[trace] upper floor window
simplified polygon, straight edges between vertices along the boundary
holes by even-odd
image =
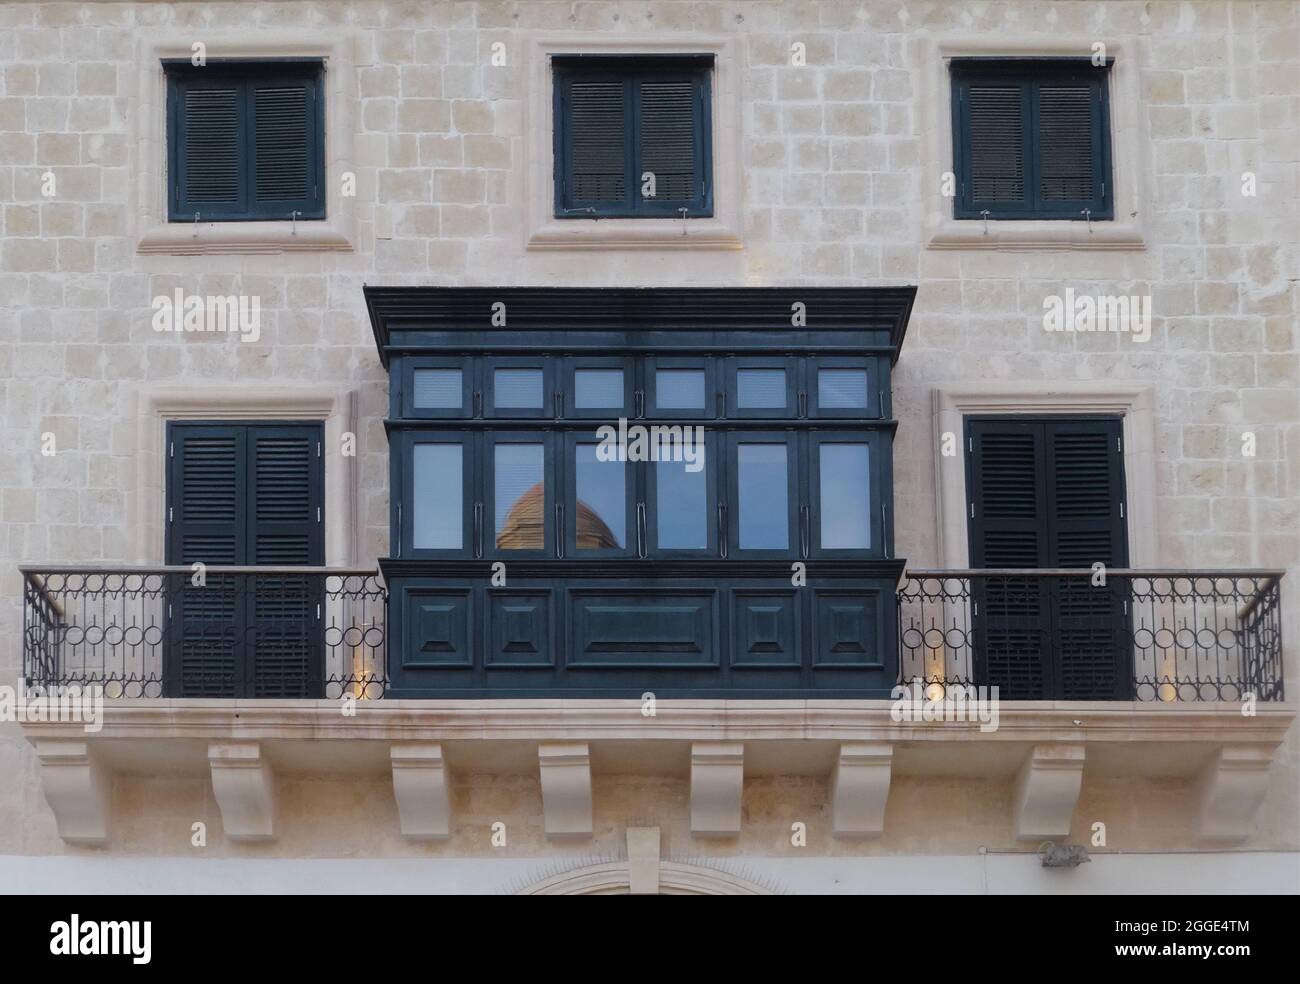
[[[973,58],[952,61],[954,171],[957,177],[955,217],[959,219],[1114,219],[1107,65],[1095,67],[1088,59],[997,59]]]
[[[711,78],[713,56],[586,56],[554,57],[554,101],[555,213],[558,218],[605,217],[707,217],[712,215]]]
[[[164,62],[168,87],[167,137],[168,157],[168,209],[170,222],[325,219],[323,62],[318,59],[284,61],[249,60],[211,61],[202,67],[185,62]]]

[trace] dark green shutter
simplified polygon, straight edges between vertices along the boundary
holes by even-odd
[[[168,563],[243,566],[320,566],[323,562],[323,474],[320,425],[275,424],[239,425],[174,424],[170,432]],[[205,586],[194,586],[185,575],[171,579],[170,691],[176,696],[252,696],[309,697],[321,690],[320,576],[207,575]]]
[[[179,196],[180,210],[215,215],[223,211],[238,211],[244,208],[241,169],[242,146],[241,113],[242,91],[237,84],[216,87],[195,85],[185,87],[178,92],[178,111],[184,133],[183,168]]]
[[[571,135],[568,180],[572,206],[576,208],[604,203],[624,204],[628,199],[630,177],[627,172],[626,146],[628,125],[625,86],[621,80],[574,79],[569,83],[567,124]]]
[[[267,82],[249,82],[253,122],[253,203],[258,212],[287,218],[293,209],[303,212],[311,210],[316,196],[317,162],[314,158],[316,119],[315,105],[316,87],[312,80],[285,79]]]
[[[556,216],[564,218],[657,216],[680,219],[682,207],[693,217],[712,215],[709,60],[698,57],[618,59],[596,56],[578,59],[562,57],[555,60],[554,140]],[[654,174],[653,195],[647,194],[645,175]]]
[[[1127,566],[1120,420],[1112,418],[1039,419],[1033,418],[972,419],[968,424],[971,568],[1091,568],[1096,562],[1113,569]],[[1089,579],[1004,578],[975,580],[977,673],[1008,699],[1108,699],[1122,695],[1129,682],[1124,579],[1108,577],[1106,586],[1094,586]]]
[[[1043,205],[1078,204],[1080,208],[1090,207],[1099,191],[1095,157],[1099,143],[1096,83],[1088,81],[1064,81],[1040,82],[1035,89],[1037,121],[1038,199]]]
[[[172,221],[226,221],[269,220],[318,219],[325,217],[324,172],[324,102],[321,64],[312,62],[216,62],[200,67],[167,63],[169,94],[168,133],[169,187],[169,216]]]
[[[956,218],[1110,220],[1114,215],[1110,154],[1107,66],[1093,66],[1088,60],[994,59],[959,59],[952,63],[954,169],[958,183],[954,212]]]
[[[696,84],[691,78],[674,79],[641,79],[637,89],[639,167],[634,179],[640,184],[645,174],[650,172],[655,178],[655,198],[662,202],[689,203],[698,196],[696,163],[699,150],[696,138],[697,123],[695,110]]]
[[[1026,86],[1014,82],[972,81],[965,88],[967,128],[968,166],[967,178],[971,203],[981,208],[993,206],[1024,208],[1028,206],[1028,95]]]

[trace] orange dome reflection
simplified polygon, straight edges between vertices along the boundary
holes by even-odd
[[[539,483],[524,492],[510,509],[496,538],[496,544],[499,549],[545,549],[545,483]],[[595,511],[582,500],[577,505],[577,549],[600,549],[617,548],[621,546],[616,537]]]

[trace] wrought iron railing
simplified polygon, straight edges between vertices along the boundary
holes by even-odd
[[[380,698],[385,690],[386,591],[376,571],[309,567],[39,567],[22,567],[25,599],[22,673],[29,687],[101,685],[107,697]]]
[[[1089,570],[916,570],[907,572],[898,588],[898,679],[938,696],[951,686],[998,686],[1001,700],[1239,701],[1283,699],[1279,571],[1216,572],[1109,570],[1103,578]],[[380,698],[386,687],[386,589],[375,571],[301,567],[96,567],[24,566],[23,675],[30,687],[102,685],[108,697]]]
[[[898,589],[899,682],[921,684],[934,698],[952,686],[997,686],[1002,700],[1052,700],[1225,701],[1283,699],[1282,651],[1279,603],[1282,571],[1066,570],[915,570],[907,572]]]

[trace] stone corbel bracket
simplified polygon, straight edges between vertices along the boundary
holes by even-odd
[[[831,793],[834,835],[838,837],[875,837],[883,833],[885,810],[892,773],[893,747],[890,743],[868,742],[841,743],[831,778]]]
[[[269,841],[275,838],[275,797],[273,772],[258,742],[224,742],[209,744],[208,757],[214,794],[220,810],[225,834],[232,841]]]
[[[696,835],[710,837],[738,837],[741,827],[742,811],[744,747],[743,742],[709,741],[693,743],[691,751],[691,830]]]
[[[446,770],[441,743],[405,743],[391,745],[390,752],[393,786],[398,809],[401,833],[408,838],[420,840],[440,840],[450,837],[450,805]]]
[[[1082,743],[1034,744],[1018,775],[1013,800],[1014,820],[1017,840],[1037,841],[1060,839],[1068,835],[1081,788],[1086,748]]]
[[[1218,750],[1197,776],[1196,783],[1199,829],[1203,839],[1221,844],[1237,844],[1247,839],[1254,829],[1256,815],[1268,789],[1270,768],[1275,750],[1266,747],[1227,745]]]
[[[539,745],[540,782],[542,790],[545,834],[550,838],[569,838],[590,837],[592,833],[592,792],[589,747],[585,742],[544,742]]]
[[[103,845],[109,841],[109,810],[111,778],[97,761],[94,751],[86,741],[67,739],[40,739],[34,743],[37,756],[41,764],[44,795],[54,814],[60,838],[69,843],[83,845]]]

